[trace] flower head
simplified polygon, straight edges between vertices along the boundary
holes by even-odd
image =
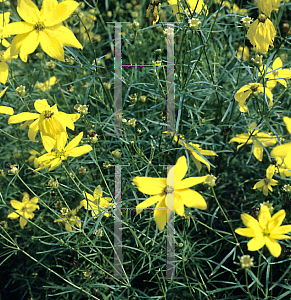
[[[98,185],[98,186],[94,191],[93,195],[90,194],[86,192],[84,192],[85,199],[80,202],[80,206],[82,207],[83,206],[86,210],[90,210],[91,212],[92,217],[97,218],[100,214],[104,214],[107,217],[109,217],[109,213],[108,210],[113,206],[112,202],[111,204],[112,198],[108,197],[102,197],[103,192],[100,185]]]
[[[4,36],[17,34],[12,41],[11,46],[13,56],[19,54],[20,58],[25,62],[27,61],[27,56],[35,51],[38,45],[40,44],[44,52],[53,58],[64,61],[64,53],[63,46],[68,46],[82,49],[82,45],[78,41],[72,32],[66,27],[61,24],[72,14],[79,4],[75,1],[64,1],[58,4],[57,0],[44,0],[40,11],[31,0],[17,0],[17,9],[19,16],[26,22],[17,22],[11,23],[5,26],[2,33]]]
[[[65,229],[70,232],[71,231],[73,230],[73,227],[81,228],[81,219],[77,216],[76,215],[81,206],[79,206],[77,207],[71,211],[67,210],[61,210],[66,212],[61,214],[63,214],[63,217],[60,219],[55,220],[54,222],[57,222],[65,226]]]
[[[137,177],[133,178],[134,183],[141,192],[152,196],[136,206],[137,215],[144,209],[154,204],[157,204],[154,210],[154,219],[160,231],[163,230],[170,216],[171,211],[175,211],[178,215],[183,216],[184,214],[184,205],[190,207],[194,207],[205,210],[207,205],[203,197],[197,192],[189,188],[200,183],[204,182],[207,177],[208,176],[194,177],[183,179],[187,171],[187,164],[186,157],[182,156],[177,160],[176,165],[169,170],[167,178]]]
[[[286,79],[290,79],[291,77],[291,70],[289,69],[282,69],[282,62],[280,58],[281,57],[277,57],[273,63],[272,68],[267,68],[265,78],[268,79],[267,84],[266,83],[267,88],[271,90],[275,87],[277,82],[278,82],[287,87]],[[259,75],[260,74],[264,75],[266,66],[261,66]]]
[[[81,140],[83,136],[83,132],[82,132],[69,142],[67,146],[65,146],[67,138],[65,133],[60,134],[57,139],[56,144],[56,148],[52,149],[52,151],[41,156],[36,160],[40,165],[36,171],[45,168],[50,167],[49,171],[53,170],[61,164],[65,160],[69,157],[77,157],[85,154],[91,151],[92,147],[89,145],[84,145],[77,147]]]
[[[247,35],[251,43],[256,50],[260,53],[265,54],[268,52],[269,46],[273,46],[273,41],[276,34],[276,32],[275,28],[273,24],[265,15],[261,14],[251,25],[247,33]]]
[[[171,133],[173,132],[164,132],[170,134],[174,137],[174,141],[186,148],[186,149],[190,154],[199,172],[201,172],[200,171],[202,167],[201,163],[205,164],[207,167],[208,171],[210,171],[210,165],[208,161],[204,158],[204,155],[211,156],[217,156],[217,155],[214,151],[210,150],[205,150],[201,149],[199,144],[195,144],[191,142],[187,143],[183,135],[179,136],[176,134]]]
[[[20,225],[22,230],[27,223],[27,219],[31,219],[35,216],[33,212],[37,209],[39,209],[39,206],[37,205],[38,201],[38,197],[35,197],[30,200],[28,193],[23,193],[23,197],[22,202],[15,200],[11,200],[11,205],[15,210],[16,208],[16,212],[13,212],[8,215],[8,218],[12,219],[16,219],[20,217]]]
[[[229,143],[235,142],[242,143],[236,147],[238,149],[241,147],[246,144],[253,144],[253,153],[256,158],[260,161],[262,161],[263,155],[263,146],[267,147],[270,146],[274,146],[277,142],[277,141],[276,137],[266,133],[260,132],[256,129],[257,125],[258,124],[254,123],[249,126],[249,130],[248,133],[239,134],[235,137],[230,140]]]
[[[245,104],[245,103],[247,99],[251,94],[256,95],[260,93],[267,95],[270,100],[269,107],[273,107],[273,103],[272,98],[273,100],[272,92],[266,87],[265,87],[260,83],[251,83],[247,85],[245,85],[242,87],[236,92],[234,96],[235,100],[239,102],[239,108],[241,112],[246,113],[248,110]]]
[[[268,196],[268,190],[273,191],[272,189],[272,185],[277,185],[278,181],[273,179],[272,178],[274,174],[275,170],[275,165],[271,165],[267,168],[266,173],[266,178],[256,183],[253,189],[258,189],[259,191],[263,191],[264,196]]]
[[[281,245],[275,240],[291,239],[291,237],[285,234],[291,231],[291,225],[286,225],[280,226],[282,223],[286,215],[285,210],[281,210],[271,217],[269,209],[266,205],[262,205],[260,209],[258,220],[247,214],[242,214],[241,217],[244,224],[247,228],[239,228],[235,230],[237,234],[248,237],[253,237],[248,243],[248,251],[255,251],[261,249],[265,244],[270,252],[274,257],[278,257],[281,253]]]
[[[57,138],[61,133],[66,132],[66,127],[71,128],[69,129],[74,130],[74,122],[78,120],[81,114],[67,114],[63,112],[58,111],[56,103],[52,108],[47,102],[48,101],[44,99],[35,101],[34,106],[38,113],[24,112],[10,117],[7,124],[13,124],[22,122],[27,121],[20,127],[23,129],[28,126],[29,126],[28,136],[31,141],[36,142],[35,138],[38,131],[40,131],[40,133],[44,147],[49,153],[55,145]]]

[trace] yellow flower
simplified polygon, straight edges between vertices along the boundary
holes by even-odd
[[[69,212],[60,219],[55,220],[54,222],[56,222],[60,223],[66,227],[64,228],[68,231],[72,231],[74,229],[71,227],[78,227],[80,230],[81,226],[81,219],[77,216],[76,215],[78,211],[81,207],[79,205],[78,207],[74,209],[70,212]]]
[[[247,9],[241,9],[237,6],[238,5],[234,3],[233,6],[232,13],[236,14],[241,15],[247,16]]]
[[[9,23],[10,19],[9,20],[10,14],[10,12],[7,12],[3,14],[0,14],[0,33],[1,43],[5,48],[6,46],[6,48],[10,46],[10,44],[4,37],[2,33],[3,29],[3,27],[7,25]]]
[[[263,54],[265,54],[268,52],[269,46],[273,46],[273,43],[276,32],[275,28],[273,24],[265,15],[261,14],[251,25],[247,33],[247,35],[250,41],[254,48],[259,52]]]
[[[287,169],[287,174],[290,174],[291,168],[291,142],[281,145],[277,146],[270,152],[271,156],[276,158],[277,162],[280,158],[281,161],[278,163],[282,162],[284,163],[282,166],[282,168]],[[291,135],[291,118],[287,117],[283,117],[283,120],[286,125],[287,129]],[[285,175],[288,176],[290,175]],[[281,176],[284,177],[286,176]]]
[[[134,183],[141,192],[152,196],[136,206],[137,215],[144,209],[154,204],[157,204],[154,210],[154,219],[160,231],[163,230],[170,216],[171,211],[175,211],[178,215],[183,216],[184,214],[184,205],[190,207],[194,207],[205,210],[207,205],[203,197],[197,192],[188,188],[203,182],[208,176],[194,177],[183,179],[187,171],[187,164],[186,157],[182,156],[177,160],[176,165],[169,170],[167,178],[136,177],[133,180]]]
[[[84,145],[77,147],[81,140],[83,136],[83,132],[82,132],[69,142],[67,146],[65,146],[67,140],[66,133],[61,133],[58,137],[56,141],[56,148],[52,149],[52,151],[41,156],[37,160],[40,165],[41,166],[35,170],[37,171],[44,168],[50,167],[49,171],[50,171],[57,167],[65,160],[69,157],[77,157],[85,154],[91,151],[92,147],[89,145]]]
[[[280,4],[281,0],[257,0],[256,3],[260,11],[270,18],[271,14],[271,13],[273,10],[277,10]]]
[[[266,133],[259,132],[259,130],[255,129],[257,125],[258,124],[254,123],[249,126],[249,130],[248,133],[244,133],[236,135],[237,136],[233,138],[228,142],[230,143],[235,142],[242,143],[236,147],[238,149],[241,147],[246,144],[253,144],[253,153],[256,158],[260,161],[262,161],[263,155],[263,146],[267,147],[270,146],[274,146],[277,142],[277,141],[276,137]]]
[[[277,185],[278,181],[277,181],[271,178],[273,177],[275,170],[275,165],[271,165],[267,168],[266,173],[266,178],[256,183],[253,189],[258,189],[259,191],[263,191],[264,196],[268,196],[268,190],[273,191],[272,189],[272,185]]]
[[[205,14],[208,15],[208,10],[206,5],[205,5],[203,0],[189,0],[187,1],[189,5],[191,10],[195,13],[202,14],[204,10],[205,12]],[[173,13],[175,15],[176,15],[177,20],[180,21],[180,17],[178,11],[182,12],[188,7],[186,7],[183,9],[180,5],[177,0],[168,0],[169,4],[172,5]]]
[[[241,112],[246,113],[248,110],[246,106],[245,107],[245,103],[248,97],[252,94],[256,96],[260,93],[266,94],[270,100],[269,107],[273,106],[272,96],[272,92],[266,87],[265,87],[260,83],[251,83],[249,84],[244,86],[239,89],[234,96],[235,100],[239,102],[239,108]]]
[[[66,132],[66,127],[71,128],[69,129],[74,130],[74,122],[78,120],[81,114],[67,114],[63,112],[59,112],[56,104],[51,107],[48,104],[46,99],[35,101],[34,106],[38,113],[24,112],[10,117],[7,124],[11,124],[20,123],[26,121],[21,127],[23,129],[28,126],[29,126],[28,136],[31,141],[36,142],[35,137],[39,129],[44,147],[49,153],[54,146],[57,138],[61,133]]]
[[[285,234],[291,231],[291,225],[286,225],[280,226],[284,219],[286,214],[284,210],[281,210],[271,217],[269,209],[266,205],[262,205],[260,209],[258,220],[247,214],[242,214],[241,217],[244,224],[247,228],[239,228],[235,230],[237,234],[248,237],[253,237],[248,243],[248,251],[255,251],[261,249],[265,244],[270,252],[274,257],[278,257],[281,253],[281,245],[275,240],[291,239],[291,237],[286,235]]]
[[[80,202],[80,206],[82,207],[82,206],[87,210],[91,210],[91,213],[92,217],[97,218],[100,214],[104,214],[107,217],[109,217],[109,213],[108,210],[113,206],[112,202],[111,204],[112,198],[108,197],[102,197],[103,192],[100,185],[98,185],[98,186],[94,191],[93,195],[90,194],[86,192],[83,192],[86,199],[85,199]]]
[[[244,61],[248,59],[249,59],[249,49],[246,45],[245,47],[241,46],[238,49],[237,54],[237,58],[239,58],[240,59],[242,55],[243,52],[243,59],[242,57],[243,61]]]
[[[9,71],[8,67],[7,62],[12,60],[13,59],[17,58],[17,55],[11,55],[11,48],[9,48],[5,50],[7,51],[0,51],[0,82],[4,84],[6,83],[8,76]]]
[[[210,170],[210,165],[208,161],[204,158],[204,155],[214,156],[218,156],[217,155],[214,151],[210,150],[204,150],[200,148],[199,144],[194,144],[191,142],[187,143],[183,135],[179,136],[175,134],[174,137],[174,141],[179,143],[182,146],[186,148],[186,149],[190,154],[199,172],[201,172],[200,171],[202,167],[201,163],[205,164],[207,166],[208,170],[209,172]],[[173,133],[169,132],[172,136],[173,136]]]
[[[277,57],[273,63],[272,68],[267,68],[265,78],[268,79],[266,86],[271,90],[275,87],[277,82],[278,82],[287,87],[286,79],[290,79],[291,77],[291,70],[289,69],[282,69],[282,62],[280,58],[281,57]],[[260,70],[259,75],[264,75],[266,66],[264,65],[265,66],[261,66]]]
[[[11,205],[15,210],[16,208],[16,212],[13,212],[8,215],[8,218],[12,219],[16,219],[20,217],[20,225],[22,230],[27,223],[27,219],[32,219],[34,216],[33,210],[34,211],[40,207],[35,203],[38,203],[38,199],[39,198],[35,197],[30,200],[29,201],[29,197],[28,193],[23,193],[23,197],[22,202],[15,200],[11,200]]]
[[[19,16],[26,22],[19,22],[11,23],[5,26],[2,33],[4,36],[17,34],[12,41],[11,50],[13,55],[19,54],[20,58],[25,62],[27,61],[27,55],[33,53],[39,44],[40,44],[44,52],[53,58],[64,61],[64,53],[63,46],[68,46],[82,49],[82,45],[78,41],[72,32],[66,27],[61,24],[72,14],[79,4],[74,1],[64,1],[58,4],[57,0],[44,0],[40,11],[34,3],[30,0],[17,0],[17,9]]]
[[[55,76],[51,77],[49,77],[51,78],[43,83],[37,82],[36,81],[35,88],[36,86],[36,91],[46,91],[50,89],[51,87],[52,86],[57,83],[57,80]]]

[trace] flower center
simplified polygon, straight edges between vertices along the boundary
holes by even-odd
[[[269,185],[270,181],[270,179],[268,178],[264,178],[264,183],[265,185]]]
[[[279,77],[279,72],[278,71],[274,71],[273,74],[274,77]]]
[[[172,194],[174,192],[174,188],[171,186],[167,185],[164,189],[164,194]]]
[[[258,21],[262,23],[265,23],[266,19],[267,21],[267,16],[261,15],[258,17]]]
[[[263,236],[270,236],[271,232],[267,229],[264,229],[263,232]]]
[[[43,31],[45,28],[45,26],[43,22],[37,22],[34,26],[34,30],[41,31]]]
[[[47,119],[52,117],[54,113],[48,110],[46,111],[44,111],[43,115],[44,113],[44,118]]]
[[[256,92],[257,91],[259,86],[257,85],[252,85],[250,89],[251,89],[252,92]]]
[[[66,156],[65,151],[59,151],[56,149],[51,150],[54,151],[56,153],[56,157],[61,159],[62,160],[66,160]]]

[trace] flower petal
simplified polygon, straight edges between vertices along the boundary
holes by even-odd
[[[0,106],[0,113],[3,114],[13,115],[14,113],[14,112],[13,108],[4,106]],[[1,73],[1,69],[0,71]]]
[[[259,226],[260,225],[262,229],[266,229],[267,227],[267,225],[271,219],[271,216],[269,208],[265,205],[262,205],[260,209],[260,213],[258,218],[259,222]],[[271,229],[269,228],[268,228],[269,230]]]
[[[68,156],[73,157],[77,157],[85,154],[89,152],[94,149],[89,145],[82,145],[84,146],[77,147],[67,152]]]
[[[269,229],[272,234],[273,232],[273,230],[277,229],[282,223],[286,215],[285,210],[280,210],[270,218],[268,225],[268,229]],[[287,232],[283,232],[285,233],[289,232],[288,230]]]
[[[61,43],[64,46],[74,47],[79,49],[83,49],[82,45],[80,43],[70,29],[64,26],[60,25],[54,31],[54,33],[57,38]]]
[[[33,120],[39,117],[39,114],[35,113],[24,112],[19,114],[11,116],[8,121],[8,124],[13,124],[18,123],[29,120]]]
[[[256,158],[260,161],[262,161],[263,157],[263,148],[261,144],[256,140],[254,142],[254,146],[253,153]]]
[[[46,15],[45,21],[44,19],[45,26],[53,26],[61,23],[69,17],[75,10],[78,6],[80,4],[74,1],[64,1],[60,3],[58,3],[58,4],[51,13],[50,15]]]
[[[186,189],[190,187],[194,186],[203,182],[204,182],[207,177],[207,175],[205,176],[197,177],[193,177],[187,178],[181,181],[175,182],[175,189]]]
[[[31,141],[36,142],[35,138],[37,133],[39,129],[38,123],[39,121],[38,119],[34,121],[29,127],[28,136]]]
[[[162,231],[164,228],[170,216],[170,212],[171,213],[167,208],[165,204],[165,196],[164,199],[159,202],[158,203],[155,208],[154,211],[154,218],[159,230]]]
[[[46,99],[42,99],[44,100],[37,100],[34,102],[34,106],[37,112],[41,113],[47,110],[50,110],[51,108]]]
[[[40,44],[44,52],[46,53],[51,57],[61,61],[65,61],[64,58],[64,52],[63,47],[61,43],[54,35],[53,31],[49,29],[46,29],[40,32],[40,36],[39,38]],[[66,2],[72,2],[70,1],[63,1]]]
[[[83,136],[83,132],[80,133],[73,139],[69,142],[65,149],[66,152],[68,152],[75,148],[80,142]]]
[[[166,197],[164,196],[159,195],[155,195],[151,197],[138,204],[136,207],[136,213],[139,214],[142,210],[147,208],[148,207],[153,205],[160,201],[164,201],[162,200]]]
[[[183,204],[187,206],[188,207],[192,207],[200,209],[205,210],[207,209],[207,205],[205,199],[197,192],[193,190],[189,189],[184,189],[186,190],[179,190],[179,193],[181,197]]]
[[[15,209],[19,209],[19,210],[23,208],[24,204],[22,202],[15,200],[11,200],[10,202],[12,207]]]
[[[17,7],[17,11],[21,18],[25,21],[31,24],[33,24],[37,23],[40,19],[40,14],[39,10],[35,4],[32,1],[28,0],[18,0]]]
[[[248,242],[247,246],[248,244],[248,250],[251,251],[256,251],[262,248],[265,244],[265,239],[262,237],[256,237],[252,239]]]
[[[287,155],[291,150],[291,142],[287,143],[286,143],[282,145],[276,146],[271,152],[271,156],[275,157],[278,156],[282,158],[285,158]]]
[[[182,179],[183,179],[186,174],[187,170],[187,161],[185,156],[181,156],[177,161],[175,165],[169,171],[167,177],[167,182],[174,183],[175,186],[177,186]],[[170,185],[172,185],[171,183]]]
[[[0,82],[4,84],[6,83],[8,77],[9,71],[8,67],[6,62],[2,61],[4,62],[0,62]]]
[[[167,185],[167,179],[165,178],[160,178],[144,177],[140,177],[138,176],[133,179],[134,184],[137,186],[137,187],[139,191],[145,194],[152,195],[163,194],[165,189]]]
[[[248,237],[255,237],[255,234],[253,229],[249,228],[237,228],[235,231],[237,234]]]
[[[279,257],[281,253],[281,247],[279,243],[275,240],[271,238],[265,238],[266,245],[269,250],[272,256],[273,255],[275,257]]]
[[[11,35],[28,33],[34,30],[33,25],[25,22],[15,22],[8,24],[3,28],[2,35],[6,37]]]
[[[25,228],[23,227],[27,224],[27,220],[22,217],[20,217],[20,226],[23,230]]]

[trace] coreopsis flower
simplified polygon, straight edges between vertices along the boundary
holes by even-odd
[[[5,26],[9,23],[10,19],[9,20],[10,14],[10,12],[5,12],[4,14],[0,14],[0,33],[1,43],[5,48],[6,46],[6,48],[10,46],[10,44],[4,37],[2,33],[4,26]]]
[[[272,68],[267,68],[265,78],[269,80],[267,82],[266,84],[267,88],[271,90],[275,87],[277,82],[281,83],[284,87],[287,87],[287,84],[286,79],[290,79],[291,77],[291,70],[289,69],[282,69],[282,60],[278,56],[273,63]],[[261,66],[260,70],[259,75],[264,75],[266,66],[264,65],[265,66]]]
[[[263,155],[263,146],[267,147],[270,146],[274,146],[277,142],[277,138],[269,133],[258,132],[260,131],[256,129],[257,125],[256,123],[252,123],[249,127],[248,133],[244,133],[236,135],[236,137],[232,138],[228,143],[237,142],[241,144],[237,146],[237,150],[241,147],[246,144],[253,144],[253,153],[256,158],[260,161],[262,161]]]
[[[113,199],[109,197],[102,197],[103,193],[103,192],[100,185],[98,185],[98,186],[94,191],[93,195],[90,194],[86,192],[83,192],[86,199],[85,199],[80,202],[80,206],[85,208],[87,210],[91,211],[91,213],[92,217],[97,218],[100,214],[104,214],[104,216],[109,217],[109,214],[110,215],[108,211],[113,205],[114,204],[110,203]]]
[[[272,186],[273,186],[277,185],[278,181],[273,179],[272,178],[275,172],[275,165],[271,165],[267,168],[266,173],[266,178],[256,183],[253,189],[257,189],[260,191],[262,191],[265,196],[268,196],[268,190],[273,191]]]
[[[188,3],[192,12],[193,13],[202,14],[205,12],[206,15],[208,15],[208,10],[206,5],[205,5],[203,0],[187,0]],[[173,13],[176,17],[178,21],[180,21],[180,17],[178,11],[183,12],[185,8],[183,9],[180,5],[177,0],[168,0],[169,4],[172,5]]]
[[[36,82],[35,87],[37,92],[38,91],[48,91],[51,87],[57,83],[57,80],[55,76],[51,76],[53,77],[50,77],[50,79],[42,83],[40,82]]]
[[[245,47],[241,46],[238,49],[237,54],[237,58],[239,58],[240,59],[243,54],[242,60],[244,61],[248,59],[249,59],[249,49],[246,45]]]
[[[17,55],[12,55],[11,52],[11,48],[8,48],[4,51],[0,51],[0,82],[4,84],[6,83],[8,77],[9,71],[8,67],[7,62],[12,60],[13,59],[17,58]]]
[[[269,209],[266,205],[262,205],[260,209],[258,220],[247,214],[242,214],[241,218],[244,224],[248,228],[239,228],[235,230],[237,234],[248,237],[253,237],[248,243],[248,251],[255,251],[261,249],[265,244],[270,252],[272,256],[277,257],[281,254],[281,245],[275,240],[291,239],[291,237],[285,234],[291,232],[291,225],[286,225],[280,226],[282,223],[286,215],[285,210],[281,210],[275,214],[271,217]]]
[[[247,33],[247,36],[249,39],[254,48],[260,53],[265,54],[268,52],[269,46],[273,46],[273,43],[276,32],[275,28],[272,22],[265,15],[261,14],[251,25]]]
[[[65,226],[65,229],[70,232],[71,231],[73,230],[73,227],[81,228],[81,223],[82,225],[81,219],[77,216],[76,215],[78,211],[81,207],[79,206],[71,211],[67,210],[69,209],[62,210],[62,213],[63,215],[61,219],[54,220],[54,222],[57,222]]]
[[[282,161],[283,163],[282,167],[286,169],[287,173],[290,174],[291,168],[291,142],[290,142],[275,147],[271,152],[271,156],[276,158],[277,161],[280,160],[279,163],[280,164]],[[286,125],[288,131],[291,135],[291,118],[287,117],[283,117],[283,120]],[[286,175],[289,176],[291,175]],[[284,177],[286,176],[281,176]]]
[[[39,44],[40,44],[44,52],[53,58],[64,61],[64,53],[63,46],[68,46],[82,49],[82,46],[71,31],[66,27],[61,24],[72,14],[79,4],[75,1],[64,1],[58,4],[57,0],[44,0],[40,11],[34,3],[30,0],[17,0],[17,9],[19,16],[26,22],[17,22],[11,23],[5,26],[2,33],[4,36],[17,34],[13,39],[11,45],[11,51],[13,56],[19,54],[20,58],[25,62],[27,61],[27,56],[35,51]]]
[[[186,157],[182,156],[177,160],[176,165],[169,170],[167,178],[137,177],[133,178],[134,183],[141,192],[152,196],[136,206],[137,215],[144,209],[152,205],[157,204],[154,210],[154,219],[160,231],[163,230],[170,216],[171,211],[175,211],[178,215],[183,216],[184,214],[184,205],[205,210],[207,205],[203,197],[197,192],[189,188],[200,183],[204,182],[207,177],[208,176],[194,177],[183,179],[187,171],[187,164]]]
[[[256,0],[256,3],[260,11],[264,14],[270,18],[271,14],[271,13],[273,10],[277,10],[280,4],[281,0]]]
[[[35,216],[33,212],[37,209],[39,209],[39,206],[37,205],[38,201],[38,197],[35,197],[30,200],[29,194],[25,192],[24,194],[23,192],[23,197],[22,202],[15,200],[11,200],[11,205],[15,210],[16,208],[16,212],[13,212],[8,215],[8,218],[12,219],[16,219],[20,217],[20,228],[21,226],[22,230],[27,223],[27,219],[31,219]]]
[[[267,95],[270,101],[269,103],[269,107],[273,106],[272,96],[272,92],[266,87],[265,87],[260,83],[251,83],[247,85],[245,85],[242,87],[235,93],[234,97],[237,102],[239,102],[239,110],[245,114],[248,110],[245,104],[246,101],[248,97],[252,94],[256,96],[260,93]]]
[[[62,133],[66,131],[66,127],[74,131],[74,122],[78,120],[81,114],[67,114],[63,112],[58,111],[57,104],[51,107],[44,98],[43,100],[36,100],[34,104],[35,108],[38,113],[24,112],[10,117],[7,124],[13,124],[17,123],[26,122],[20,127],[23,129],[28,126],[29,126],[28,136],[31,141],[36,142],[35,138],[38,131],[40,131],[40,133],[44,147],[49,153],[55,145],[57,137]]]
[[[66,133],[62,132],[58,137],[56,141],[56,148],[52,149],[50,153],[47,153],[39,157],[37,160],[40,165],[36,170],[37,171],[41,169],[49,167],[49,171],[53,170],[61,164],[65,160],[69,157],[78,157],[87,153],[91,151],[92,147],[89,145],[84,145],[77,147],[81,140],[83,136],[83,131],[77,136],[69,142],[67,146],[65,146],[67,140]]]
[[[207,166],[208,170],[209,172],[210,170],[210,165],[208,161],[204,158],[204,154],[206,156],[217,156],[217,155],[214,151],[210,150],[205,150],[201,149],[199,144],[195,144],[191,142],[187,143],[183,135],[179,136],[170,132],[163,132],[166,133],[170,133],[173,137],[175,142],[178,142],[178,144],[184,147],[190,154],[199,172],[201,172],[200,171],[202,167],[201,163],[205,164]]]

